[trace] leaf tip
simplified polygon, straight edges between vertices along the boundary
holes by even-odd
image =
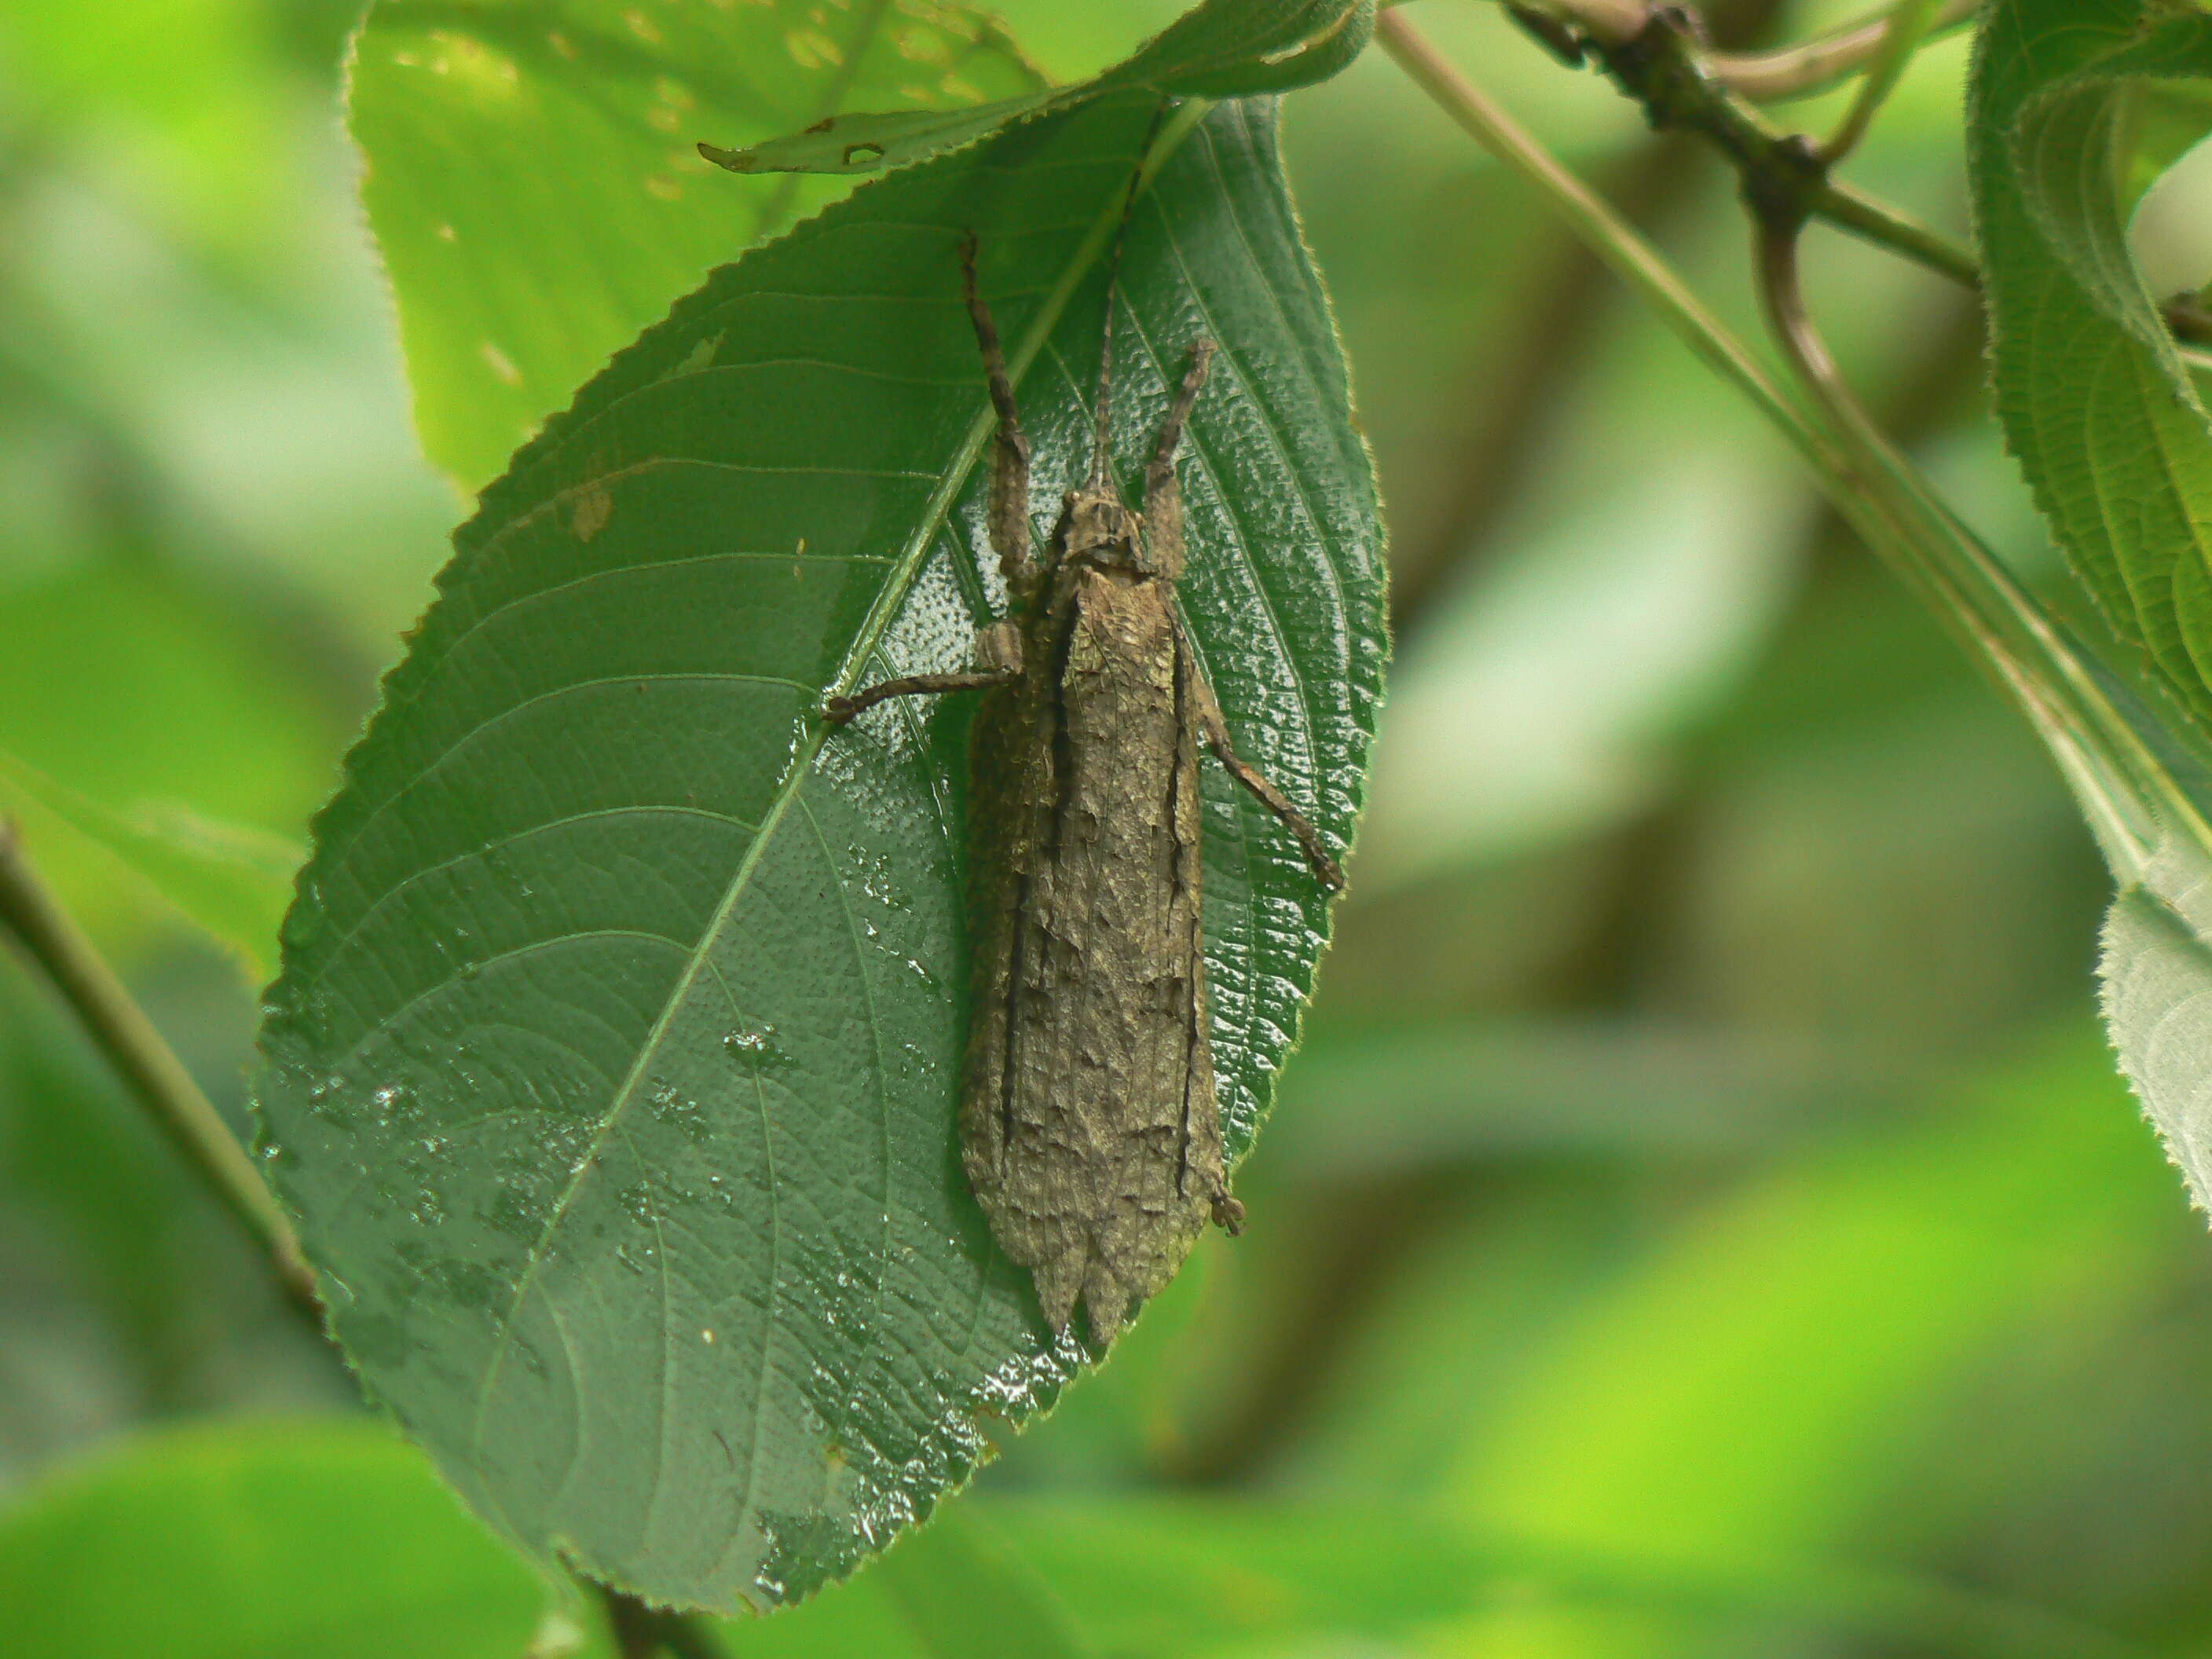
[[[734,173],[747,173],[760,170],[749,151],[722,149],[702,141],[696,143],[696,148],[700,155],[708,162]]]

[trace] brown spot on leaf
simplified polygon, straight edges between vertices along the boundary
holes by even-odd
[[[580,543],[588,543],[606,526],[611,515],[612,507],[611,495],[603,483],[594,482],[583,489],[575,498],[572,509],[571,526],[572,532]]]

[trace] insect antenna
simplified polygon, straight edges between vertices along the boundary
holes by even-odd
[[[1094,490],[1105,488],[1112,481],[1110,449],[1115,293],[1123,249],[1150,155],[1168,111],[1169,100],[1163,99],[1153,114],[1139,149],[1138,162],[1129,176],[1108,258],[1099,374],[1095,396],[1093,449],[1087,487]]]

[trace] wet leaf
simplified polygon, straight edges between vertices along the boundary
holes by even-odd
[[[891,704],[833,736],[814,714],[825,690],[963,661],[996,575],[981,544],[988,405],[960,295],[956,247],[973,228],[1037,450],[1040,514],[1080,469],[1103,295],[1101,261],[1158,102],[1149,94],[1100,100],[881,180],[716,276],[594,380],[488,493],[314,839],[264,1035],[270,1167],[326,1279],[337,1334],[365,1377],[482,1512],[524,1545],[662,1600],[732,1609],[798,1596],[850,1570],[967,1477],[994,1421],[1019,1422],[1052,1398],[1087,1356],[1046,1329],[1027,1276],[997,1255],[957,1165],[953,1087],[966,1011],[960,902],[967,711],[956,702]],[[1385,652],[1376,503],[1329,323],[1279,175],[1270,101],[1188,111],[1159,135],[1169,156],[1134,214],[1122,270],[1115,423],[1129,479],[1192,340],[1222,347],[1184,454],[1192,559],[1182,600],[1241,744],[1340,845],[1356,817]],[[1208,763],[1206,910],[1217,1053],[1232,1151],[1241,1156],[1265,1109],[1326,935],[1327,907],[1294,845]]]
[[[806,0],[734,6],[703,0],[545,0],[455,5],[445,0],[376,0],[356,37],[350,81],[350,127],[366,160],[362,198],[393,285],[420,433],[432,459],[469,488],[478,487],[580,383],[718,264],[843,192],[828,181],[769,180],[739,185],[715,173],[696,152],[699,139],[740,142],[799,129],[838,111],[896,104],[947,110],[1042,89],[1043,81],[987,17],[929,0],[833,9]]]

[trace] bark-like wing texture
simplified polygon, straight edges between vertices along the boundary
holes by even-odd
[[[978,717],[975,799],[980,921],[964,1134],[969,1171],[1000,1243],[1032,1270],[1047,1318],[1065,1328],[1079,1297],[1097,1337],[1111,1336],[1135,1304],[1162,1287],[1182,1262],[1224,1186],[1222,1139],[1202,989],[1200,799],[1186,671],[1165,586],[1089,569],[1061,573],[1038,638],[1029,686],[999,696]]]

